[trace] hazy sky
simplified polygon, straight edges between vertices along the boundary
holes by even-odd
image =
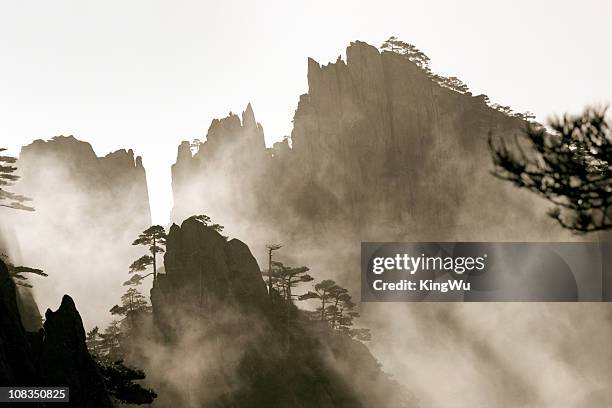
[[[434,72],[461,77],[475,93],[487,93],[493,101],[536,113],[540,120],[554,113],[579,110],[585,104],[612,100],[612,57],[610,52],[612,0],[559,1],[529,0],[498,1],[484,0],[462,1],[231,1],[77,0],[25,1],[5,0],[0,3],[0,145],[8,145],[13,153],[33,139],[72,134],[91,143],[99,156],[119,148],[131,148],[144,157],[155,222],[166,223],[171,205],[170,171],[179,141],[203,137],[212,119],[241,111],[250,100],[270,143],[290,133],[293,114],[300,94],[307,91],[306,58],[310,56],[323,63],[337,59],[351,40],[361,40],[377,45],[392,34],[416,45],[431,57]]]

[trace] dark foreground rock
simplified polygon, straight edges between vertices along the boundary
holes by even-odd
[[[175,224],[170,229],[165,257],[166,274],[159,277],[152,290],[153,317],[161,334],[158,342],[141,339],[135,342],[147,345],[139,350],[138,362],[148,374],[148,384],[160,393],[154,406],[199,407],[267,407],[271,408],[344,407],[392,407],[415,406],[414,402],[402,388],[385,374],[366,346],[344,334],[331,329],[326,323],[311,320],[291,303],[270,300],[258,265],[246,244],[236,239],[229,240],[191,217],[179,226]]]
[[[27,334],[23,326],[18,309],[16,291],[15,285],[9,276],[7,266],[0,259],[0,384],[7,386],[13,385],[18,386],[31,385],[33,381],[37,381],[38,377],[36,371],[32,352],[26,336]]]
[[[17,286],[17,305],[25,330],[31,332],[37,332],[42,326],[42,318],[32,292],[30,288],[21,286]]]
[[[82,321],[72,299],[66,295],[57,311],[47,310],[45,316],[46,320],[43,328],[37,333],[29,333],[24,329],[17,305],[16,288],[9,275],[5,264],[0,260],[0,385],[5,386],[70,386],[70,407],[104,408],[113,406],[96,365],[88,351],[85,342],[85,334]],[[44,403],[33,406],[45,407]]]

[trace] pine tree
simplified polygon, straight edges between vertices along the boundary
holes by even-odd
[[[143,370],[138,369],[126,366],[122,360],[110,362],[104,362],[98,361],[98,368],[103,377],[106,388],[112,397],[121,403],[126,404],[134,404],[138,405],[151,404],[158,395],[153,389],[146,388],[134,381],[146,379],[146,376]]]
[[[6,148],[0,148],[0,207],[4,207],[21,210],[30,211],[34,211],[34,207],[24,204],[25,203],[31,201],[31,198],[10,192],[6,188],[14,185],[15,183],[20,177],[14,174],[18,168],[14,165],[17,160],[15,157],[5,155],[1,152],[6,152]]]
[[[125,282],[124,285],[129,286],[139,285],[145,277],[152,275],[155,282],[157,278],[157,261],[156,254],[165,252],[164,248],[166,243],[167,236],[164,227],[159,225],[155,225],[148,228],[140,234],[138,238],[131,245],[143,245],[149,248],[150,255],[146,254],[134,261],[129,268],[129,272],[134,274],[131,279]],[[144,271],[147,267],[152,265],[152,272],[143,276],[140,275],[136,272]]]
[[[200,222],[205,226],[215,231],[220,233],[224,230],[224,226],[219,224],[213,223],[211,218],[209,216],[202,214],[198,215],[194,215],[188,218],[193,219],[194,219]]]
[[[110,313],[114,315],[124,316],[132,327],[135,327],[138,316],[143,313],[148,312],[150,308],[144,295],[135,288],[129,288],[121,298],[121,306],[117,305],[113,306],[110,310]]]
[[[46,273],[39,269],[29,267],[25,266],[16,266],[9,260],[8,256],[4,254],[0,254],[0,257],[7,267],[9,275],[13,280],[15,284],[24,287],[32,288],[31,284],[27,282],[28,278],[24,273],[34,274],[40,276],[45,277],[49,276]]]
[[[122,352],[121,343],[122,337],[121,322],[117,320],[113,320],[105,329],[104,332],[99,334],[100,339],[99,348],[99,355],[100,360],[110,362],[118,360],[122,358]]]
[[[334,280],[323,280],[322,282],[315,284],[314,291],[309,291],[305,294],[299,296],[298,300],[318,299],[322,304],[316,309],[320,316],[320,320],[326,320],[326,308],[329,304],[332,297],[332,292],[337,286]]]
[[[272,278],[273,284],[286,301],[290,301],[297,296],[292,294],[292,288],[296,287],[298,284],[312,281],[315,279],[308,274],[309,268],[304,266],[302,267],[294,267],[286,266],[280,262],[272,261]]]
[[[328,322],[331,328],[347,334],[353,338],[363,341],[367,341],[371,340],[371,334],[369,329],[363,328],[351,328],[354,324],[354,319],[360,316],[355,310],[356,304],[353,302],[348,290],[338,285],[332,280],[325,280],[315,285],[315,292],[310,291],[299,297],[300,300],[317,299],[321,301],[320,305],[317,309],[317,313],[320,317],[320,320]]]
[[[100,355],[102,351],[102,339],[99,332],[99,327],[97,326],[90,331],[86,333],[86,341],[87,347],[91,355],[96,358],[100,358]]]
[[[381,45],[380,49],[384,51],[390,51],[405,57],[427,73],[431,73],[431,70],[429,66],[430,62],[430,58],[424,53],[412,44],[403,41],[394,36],[392,36]]]
[[[512,145],[501,139],[488,138],[495,168],[493,174],[500,179],[512,182],[516,186],[533,192],[545,198],[555,205],[548,214],[563,227],[578,233],[585,233],[612,229],[612,124],[606,120],[606,109],[587,108],[581,115],[566,115],[562,118],[553,119],[549,124],[551,132],[539,124],[529,123],[523,139],[516,137]]]
[[[436,76],[437,82],[442,86],[450,89],[460,93],[465,93],[469,92],[469,88],[463,81],[456,77],[452,76],[450,77]]]
[[[86,341],[90,353],[93,356],[97,366],[104,379],[104,383],[110,395],[120,403],[141,405],[144,404],[151,404],[157,396],[156,392],[152,389],[146,388],[134,381],[146,379],[145,371],[125,365],[123,361],[121,342],[123,337],[120,321],[113,321],[105,330],[102,334],[97,326],[87,333]]]

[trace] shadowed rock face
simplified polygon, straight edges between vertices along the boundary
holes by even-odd
[[[188,141],[180,145],[176,163],[172,169],[174,200],[173,219],[179,221],[193,214],[205,213],[243,239],[262,257],[262,242],[285,242],[284,253],[297,254],[295,263],[307,264],[313,271],[328,270],[345,285],[357,290],[358,281],[347,277],[357,267],[359,241],[398,241],[543,240],[576,240],[545,215],[546,203],[529,193],[491,177],[492,162],[487,141],[489,133],[507,139],[521,132],[527,124],[523,120],[506,115],[488,106],[483,95],[462,94],[441,86],[409,60],[395,53],[382,52],[364,42],[354,42],[346,49],[347,59],[322,66],[310,58],[308,65],[308,93],[300,97],[291,138],[291,147],[287,140],[265,150],[260,125],[256,124],[250,104],[240,120],[237,115],[214,121],[209,130],[209,138],[193,156]]]
[[[516,199],[514,192],[490,176],[491,161],[487,143],[489,131],[503,138],[520,132],[527,123],[486,106],[484,97],[458,93],[437,84],[427,74],[401,55],[389,52],[380,53],[376,48],[362,42],[354,42],[347,49],[347,58],[322,67],[310,58],[308,64],[309,93],[301,96],[295,115],[290,148],[286,141],[265,150],[262,127],[256,123],[250,104],[242,116],[242,123],[236,115],[212,122],[207,140],[193,157],[186,142],[182,143],[173,169],[174,219],[179,220],[203,211],[222,223],[255,224],[282,231],[282,235],[324,233],[335,228],[360,236],[395,238],[414,236],[440,240],[450,237],[458,227],[470,234],[475,231],[492,230],[491,226],[506,220],[507,214],[500,214],[497,206],[503,204],[515,214],[531,213],[534,197]],[[542,237],[550,233],[552,224],[542,218]],[[515,217],[520,224],[511,229],[519,232],[521,227],[530,228],[524,217]]]
[[[39,330],[42,324],[42,317],[39,310],[33,295],[32,289],[24,286],[16,286],[17,294],[17,305],[25,330],[33,332]],[[4,220],[0,220],[0,253],[7,255],[12,252],[8,250],[9,244],[6,240],[6,237],[14,237],[14,231],[7,231]]]
[[[40,356],[38,364],[41,379],[43,385],[54,385],[61,384],[70,388],[70,398],[72,406],[81,407],[111,407],[112,404],[108,395],[102,378],[93,359],[89,353],[85,341],[85,333],[82,321],[73,301],[69,296],[65,295],[59,308],[54,312],[48,309],[45,314],[44,333],[44,339],[40,347]]]
[[[17,304],[24,328],[28,331],[34,332],[41,328],[42,322],[42,317],[39,310],[30,288],[22,287],[17,287]]]
[[[548,204],[537,196],[491,177],[492,162],[487,142],[489,132],[506,139],[521,132],[526,123],[487,107],[484,97],[458,93],[439,86],[407,59],[357,41],[348,46],[346,62],[340,60],[324,66],[310,59],[308,63],[308,93],[300,97],[290,143],[278,143],[271,149],[241,154],[240,138],[228,136],[226,148],[211,153],[203,147],[192,157],[188,143],[182,143],[173,169],[174,221],[196,213],[205,213],[247,242],[262,260],[265,242],[281,242],[292,264],[308,265],[316,279],[333,278],[357,294],[359,290],[359,241],[573,241],[581,239],[560,228],[545,215]],[[370,304],[362,306],[362,324],[373,328],[372,350],[405,383],[423,382],[419,397],[424,396],[426,406],[451,406],[471,383],[466,399],[473,405],[525,405],[525,401],[536,401],[545,389],[549,401],[558,395],[559,386],[578,360],[590,362],[568,389],[580,389],[587,393],[606,379],[603,369],[595,368],[601,360],[596,353],[569,353],[571,362],[551,374],[547,367],[557,367],[557,355],[539,361],[554,346],[584,351],[583,343],[604,344],[606,332],[594,326],[609,327],[609,317],[593,303],[571,311],[570,305],[541,305],[549,317],[542,320],[533,304],[458,305]],[[579,325],[582,321],[577,312],[598,315],[585,338],[567,340],[574,330],[559,329],[564,324]],[[239,176],[225,171],[227,157],[249,168]],[[516,353],[533,356],[534,363],[525,369],[516,358]],[[541,328],[542,336],[527,346],[523,340],[532,336],[534,327]],[[505,309],[513,325],[495,323]],[[473,332],[486,333],[481,340],[471,338]],[[449,373],[442,381],[437,381],[439,372]],[[458,331],[455,327],[470,327],[469,332]],[[520,345],[519,349],[506,347],[510,343]],[[512,375],[518,365],[521,376]],[[510,362],[500,370],[500,361]],[[476,331],[471,323],[479,321]]]
[[[344,407],[391,407],[414,406],[399,385],[388,378],[365,346],[317,321],[309,321],[294,306],[270,301],[258,264],[245,244],[235,239],[229,240],[192,218],[170,228],[164,260],[166,273],[159,276],[151,292],[154,319],[162,335],[157,344],[136,339],[138,344],[147,343],[139,352],[141,363],[149,375],[147,382],[159,392],[158,406],[265,407],[275,408]]]
[[[181,226],[173,224],[169,231],[164,258],[165,274],[160,275],[151,292],[151,298],[155,316],[159,324],[168,328],[174,326],[180,316],[200,316],[208,320],[220,308],[224,309],[231,308],[237,312],[264,316],[270,309],[267,293],[257,262],[246,245],[237,239],[227,240],[217,232],[204,226],[200,221],[190,218],[183,222]],[[166,313],[169,308],[171,313]]]
[[[38,333],[27,333],[23,327],[17,307],[15,285],[9,277],[6,265],[0,260],[0,384],[7,386],[68,386],[70,390],[70,402],[67,406],[76,407],[112,407],[113,405],[108,395],[101,376],[86,347],[83,323],[72,299],[68,296],[64,296],[61,304],[57,311],[48,310],[45,315],[46,319],[43,330]]]
[[[263,129],[256,120],[250,103],[240,117],[232,113],[226,118],[213,120],[209,128],[206,141],[200,145],[197,154],[192,157],[192,148],[189,142],[182,142],[179,147],[177,163],[172,166],[172,186],[174,197],[178,199],[172,213],[172,221],[179,222],[199,212],[193,211],[205,202],[209,203],[208,208],[221,209],[231,202],[231,209],[225,208],[230,212],[245,218],[250,218],[256,208],[261,205],[262,192],[260,188],[266,177],[266,169],[264,164],[268,162],[270,155],[265,146]],[[236,197],[237,191],[241,191],[240,198]],[[196,180],[191,176],[198,175]],[[196,200],[190,205],[190,200]],[[202,194],[206,196],[204,200]]]
[[[0,259],[0,384],[7,386],[12,385],[16,385],[23,386],[32,384],[32,380],[38,379],[32,356],[32,352],[17,308],[16,289],[12,279],[10,279],[6,265]]]

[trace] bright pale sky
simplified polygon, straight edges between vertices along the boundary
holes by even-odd
[[[243,110],[250,101],[270,143],[290,134],[292,117],[300,94],[307,91],[306,60],[310,56],[324,64],[335,59],[353,39],[378,45],[391,34],[412,43],[430,56],[434,72],[461,77],[475,93],[487,93],[493,100],[520,110],[534,111],[540,121],[555,113],[580,110],[585,104],[609,102],[612,98],[612,57],[610,51],[612,2],[608,0],[558,1],[547,0],[395,1],[318,0],[308,1],[252,1],[64,0],[8,0],[0,2],[0,144],[17,154],[20,146],[38,138],[72,134],[91,143],[99,156],[120,148],[132,148],[143,157],[148,175],[154,222],[166,223],[171,205],[170,171],[179,141],[203,137],[212,119]]]

